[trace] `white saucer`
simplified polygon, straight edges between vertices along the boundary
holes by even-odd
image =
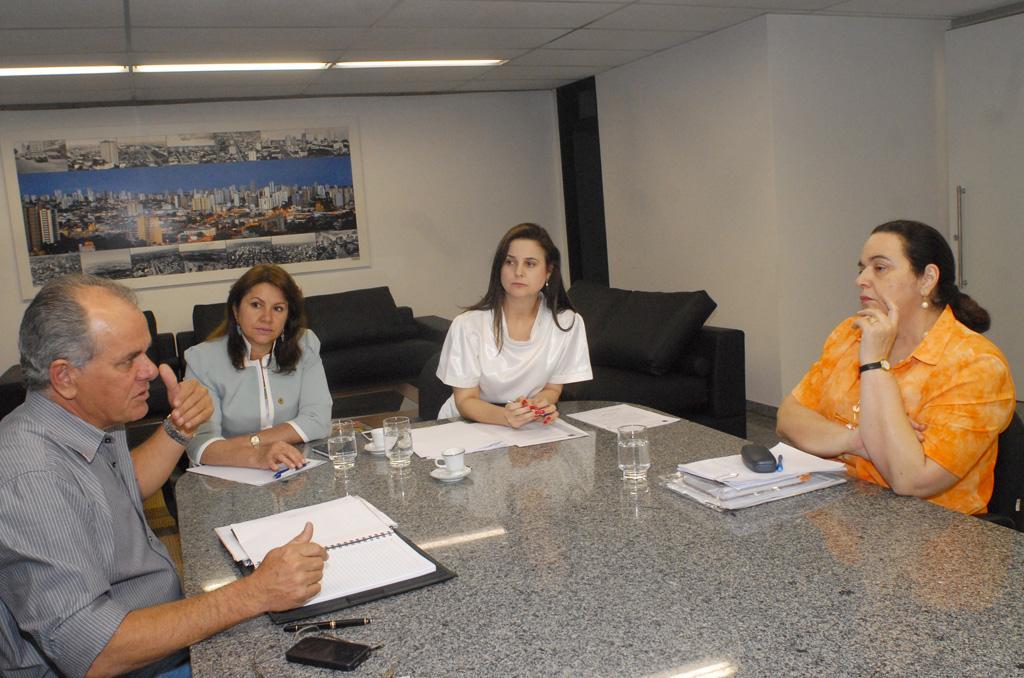
[[[381,447],[377,447],[373,442],[368,442],[364,444],[364,451],[368,452],[371,454],[380,455],[384,454],[385,450]]]
[[[443,482],[454,482],[460,480],[468,475],[471,471],[471,467],[466,466],[462,471],[455,473],[451,473],[445,469],[441,468],[436,468],[430,472],[431,476]]]

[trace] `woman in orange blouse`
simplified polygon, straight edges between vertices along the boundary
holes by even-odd
[[[822,457],[839,457],[854,476],[892,488],[898,494],[916,496],[964,513],[983,513],[991,496],[998,434],[1008,426],[1015,406],[1015,392],[1006,358],[994,344],[979,334],[990,328],[989,314],[955,286],[955,264],[948,243],[935,229],[916,221],[893,221],[877,227],[867,241],[858,260],[861,309],[831,332],[820,358],[778,409],[778,433],[797,447]]]

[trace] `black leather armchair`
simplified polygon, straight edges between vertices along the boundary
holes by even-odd
[[[995,475],[993,493],[988,506],[988,512],[979,516],[987,521],[1024,532],[1024,512],[1021,507],[1024,500],[1024,423],[1019,415],[1015,412],[1008,428],[999,436],[997,460],[994,471]]]

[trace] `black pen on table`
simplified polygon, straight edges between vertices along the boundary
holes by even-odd
[[[346,627],[359,626],[369,624],[371,619],[364,617],[362,618],[331,620],[314,623],[286,624],[282,629],[286,632],[295,632],[301,629],[311,628],[315,628],[319,630],[327,630]]]

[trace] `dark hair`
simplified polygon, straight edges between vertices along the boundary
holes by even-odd
[[[230,288],[225,311],[225,320],[210,334],[209,339],[226,336],[228,354],[234,367],[240,370],[244,368],[246,345],[234,314],[243,298],[254,287],[262,283],[272,284],[282,292],[288,305],[288,316],[281,335],[274,344],[273,355],[276,365],[275,370],[284,373],[294,372],[302,353],[299,343],[307,325],[302,292],[292,277],[282,268],[273,264],[258,264],[242,275]]]
[[[561,310],[575,310],[570,301],[564,287],[561,274],[560,252],[545,229],[537,224],[529,223],[521,223],[507,231],[496,248],[492,264],[487,292],[479,302],[467,308],[467,310],[487,310],[500,311],[505,297],[505,291],[501,282],[501,272],[512,241],[522,239],[535,241],[545,252],[546,266],[551,270],[544,294],[544,303],[552,313],[556,326],[563,331],[568,331],[573,326],[563,327],[558,324],[558,316]],[[499,352],[502,345],[502,312],[494,312],[494,332]]]
[[[901,237],[905,256],[909,259],[913,271],[920,277],[928,264],[935,264],[939,271],[939,279],[928,301],[939,310],[949,304],[955,317],[968,328],[980,333],[986,332],[990,327],[990,314],[968,295],[963,293],[955,284],[956,265],[951,249],[945,238],[936,229],[921,222],[906,220],[899,220],[880,224],[871,233],[892,233]]]

